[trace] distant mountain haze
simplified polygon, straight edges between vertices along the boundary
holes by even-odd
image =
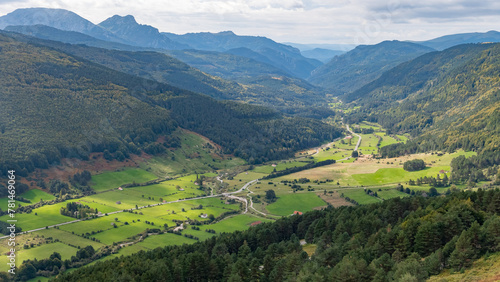
[[[448,35],[425,41],[414,41],[416,43],[433,48],[437,50],[442,50],[458,45],[468,43],[481,43],[496,42],[500,42],[500,32],[496,31],[490,31],[483,33],[478,32],[472,33],[467,33]]]
[[[3,29],[10,25],[37,25],[39,24],[48,26],[63,30],[72,31],[76,31],[103,40],[118,42],[123,43],[128,43],[127,41],[120,38],[109,31],[101,27],[96,25],[74,13],[63,9],[37,8],[27,8],[25,9],[18,9],[4,16],[0,17],[0,28]]]
[[[165,49],[189,49],[192,48],[188,45],[176,42],[163,35],[158,29],[148,25],[138,24],[133,16],[129,15],[123,17],[116,15],[109,18],[98,25],[112,32],[117,36],[126,40],[137,46],[158,48]]]

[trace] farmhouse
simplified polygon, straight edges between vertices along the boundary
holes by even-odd
[[[118,190],[122,191],[124,189],[121,187],[119,187]]]
[[[302,215],[303,213],[299,211],[294,211],[292,215]]]
[[[201,214],[199,217],[203,218],[207,218],[208,216],[206,213],[205,214]]]
[[[350,136],[347,136],[343,139],[352,139],[352,136],[348,135]]]

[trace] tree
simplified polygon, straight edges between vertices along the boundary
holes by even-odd
[[[267,201],[270,202],[274,202],[276,199],[276,195],[274,190],[271,189],[266,191],[266,196],[265,196]]]
[[[403,165],[404,170],[409,171],[416,171],[421,170],[425,168],[425,162],[421,159],[413,159],[415,160],[410,160],[405,162]]]
[[[358,151],[356,150],[357,151],[353,151],[351,155],[353,158],[357,158],[359,155]]]

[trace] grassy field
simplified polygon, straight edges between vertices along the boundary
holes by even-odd
[[[294,194],[287,194],[279,195],[278,199],[273,203],[268,205],[266,208],[270,213],[284,216],[289,215],[296,211],[304,212],[313,210],[315,207],[326,206],[327,204],[320,198],[316,194],[312,193],[296,193]]]
[[[107,190],[117,188],[122,185],[132,183],[143,183],[159,178],[153,174],[142,169],[131,168],[127,168],[120,171],[111,172],[107,172],[100,174],[92,176],[92,182],[91,186],[94,190],[99,191]]]
[[[67,245],[71,245],[78,246],[82,248],[91,245],[95,250],[105,245],[104,244],[75,235],[68,231],[61,230],[53,228],[49,228],[51,229],[42,230],[34,234],[38,235],[46,237],[44,238],[49,238],[51,237],[58,240]]]
[[[375,191],[373,192],[377,192],[378,197],[383,199],[386,200],[391,198],[400,197],[408,197],[409,195],[407,194],[394,189],[384,189],[386,190],[379,191]]]
[[[57,252],[61,254],[62,261],[70,258],[75,255],[78,249],[67,245],[60,242],[55,242],[57,243],[45,244],[28,249],[23,249],[18,251],[16,255],[16,263],[19,267],[24,260],[39,258],[46,258],[50,256],[53,252]],[[0,259],[1,270],[5,271],[7,261],[7,257],[2,255]]]
[[[375,197],[373,197],[365,193],[364,189],[345,189],[338,192],[345,194],[344,195],[344,197],[349,197],[349,198],[354,200],[360,204],[362,205],[365,204],[377,203],[381,201],[381,200]]]
[[[171,176],[178,176],[182,174],[198,172],[199,173],[221,169],[225,169],[246,164],[244,160],[231,156],[222,155],[215,145],[208,140],[203,138],[198,135],[186,130],[176,130],[171,136],[178,137],[182,142],[181,147],[174,150],[170,150],[162,156],[156,156],[139,165],[141,168],[154,174],[160,177]]]
[[[268,174],[272,173],[274,170],[279,171],[284,170],[288,168],[299,167],[303,166],[307,164],[306,162],[290,161],[284,161],[280,162],[276,162],[276,168],[271,165],[267,165],[255,167],[253,170],[254,172]]]
[[[25,192],[19,195],[20,196],[31,201],[31,203],[36,203],[43,199],[45,201],[52,200],[56,197],[43,191],[38,189],[33,189]],[[5,198],[0,198],[0,209],[5,210],[7,209],[8,201],[8,197],[3,197]],[[16,204],[21,206],[28,205],[28,203],[24,203],[16,200]]]

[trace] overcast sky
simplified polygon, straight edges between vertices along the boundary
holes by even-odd
[[[18,8],[35,7],[60,8],[71,10],[96,24],[113,15],[133,15],[139,23],[151,25],[162,31],[176,33],[199,32],[204,31],[215,32],[231,30],[240,35],[256,35],[265,36],[279,42],[343,44],[371,44],[390,39],[405,40],[424,40],[448,34],[468,32],[483,32],[491,30],[500,30],[500,1],[496,0],[471,1],[467,0],[337,0],[248,0],[128,0],[0,0],[0,15],[4,15]]]

